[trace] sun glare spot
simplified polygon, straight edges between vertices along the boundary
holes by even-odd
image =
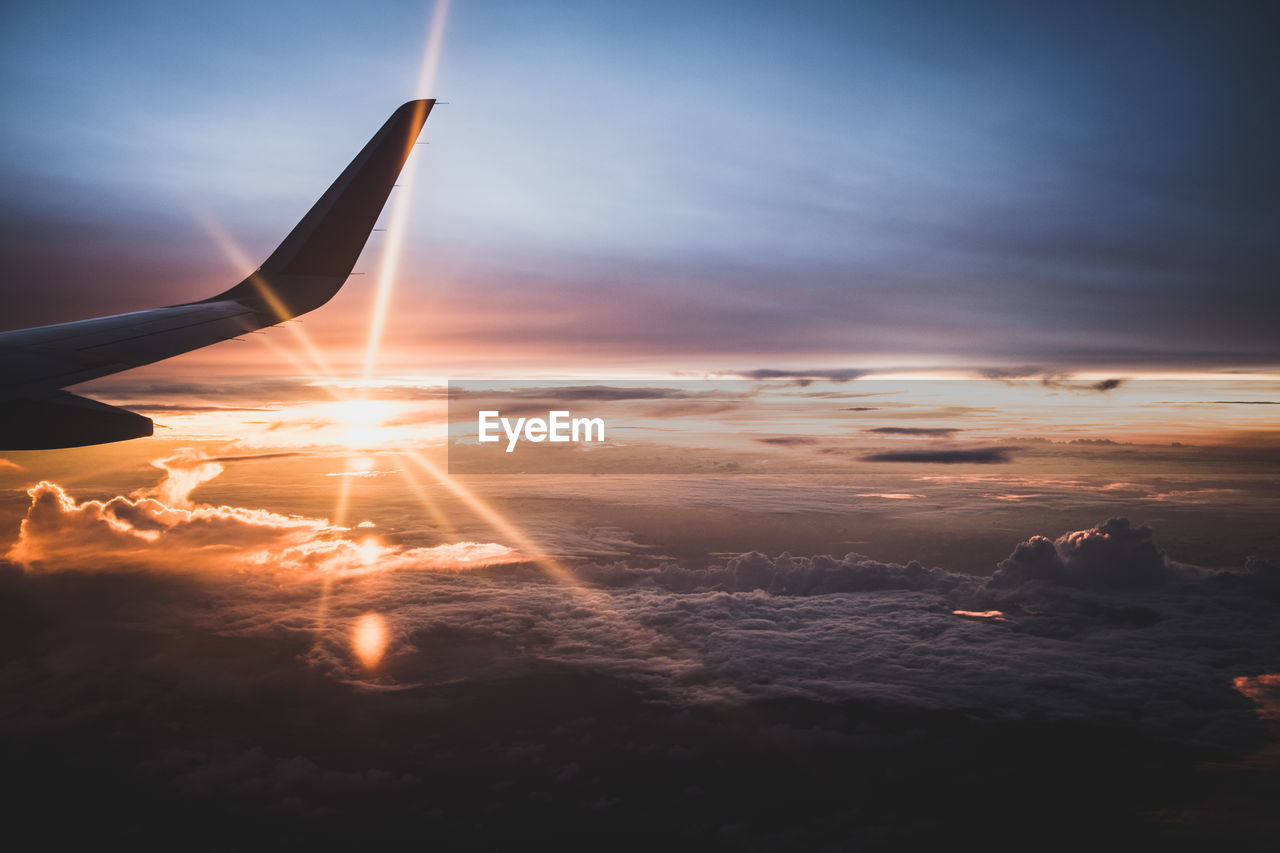
[[[373,568],[377,562],[382,553],[382,546],[375,537],[367,537],[359,544],[360,559],[365,568]]]
[[[366,613],[358,619],[352,633],[352,646],[355,653],[365,667],[372,668],[380,662],[385,652],[387,641],[386,625],[382,616],[376,613]]]
[[[341,431],[340,442],[351,447],[363,447],[377,444],[386,439],[385,422],[391,417],[392,407],[385,400],[341,400],[328,405],[327,408],[331,416],[338,424]],[[372,460],[367,457],[356,457],[348,470],[369,470],[373,467]],[[370,463],[362,468],[353,466],[365,462]]]

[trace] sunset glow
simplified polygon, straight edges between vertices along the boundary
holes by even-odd
[[[1241,851],[1274,847],[1280,768],[1280,168],[1273,13],[1256,4],[842,2],[359,2],[191,4],[66,2],[5,7],[0,68],[0,249],[6,269],[0,405],[0,449],[0,679],[10,847],[26,836],[51,849],[391,849],[928,850],[955,846],[958,835],[1085,849]]]

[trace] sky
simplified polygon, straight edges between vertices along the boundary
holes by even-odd
[[[155,419],[155,436],[102,446],[0,453],[0,754],[10,779],[8,825],[65,846],[106,838],[168,849],[408,847],[608,849],[890,850],[1051,837],[1074,846],[1271,849],[1280,779],[1280,350],[1276,343],[1280,208],[1272,14],[1254,3],[452,2],[52,3],[0,9],[0,235],[5,326],[24,327],[202,299],[233,286],[262,261],[394,109],[415,96],[440,99],[352,278],[330,303],[291,323],[72,389]],[[490,454],[465,438],[474,410],[489,406],[514,416],[568,409],[607,420],[607,440],[544,454]]]
[[[605,369],[974,368],[1154,372],[1274,371],[1277,267],[1276,64],[1262,6],[1168,4],[725,3],[543,4],[463,1],[449,7],[432,92],[417,92],[431,9],[422,3],[228,4],[196,10],[161,4],[61,4],[6,8],[2,101],[7,324],[33,325],[202,297],[238,280],[264,257],[395,105],[419,93],[450,101],[430,117],[408,218],[385,359],[408,370],[529,365],[564,371],[588,361]],[[349,314],[367,314],[371,288],[347,287],[336,310],[310,319],[336,352],[360,350]],[[271,359],[269,350],[191,355],[218,363]],[[361,267],[376,273],[382,236],[376,234]]]

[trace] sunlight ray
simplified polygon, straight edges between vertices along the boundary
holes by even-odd
[[[642,624],[619,609],[607,593],[584,584],[538,543],[510,521],[420,453],[405,450],[404,455],[447,488],[478,516],[509,541],[510,545],[549,574],[552,579],[580,599],[597,614],[614,625],[631,646],[652,657],[660,657],[694,671],[702,667],[702,662],[674,639]]]
[[[447,534],[452,534],[456,532],[456,528],[443,512],[438,503],[431,496],[409,466],[403,462],[407,454],[398,451],[396,456],[402,460],[399,472],[406,484],[418,499],[420,503],[430,516],[434,525]]]
[[[380,266],[363,365],[363,375],[366,379],[373,373],[379,356],[393,288],[403,253],[403,243],[416,180],[418,158],[407,157],[398,186],[402,189],[393,199]],[[450,0],[437,0],[430,24],[418,85],[419,98],[427,98],[434,84],[442,47]]]
[[[250,275],[258,291],[278,315],[285,317],[288,313],[274,292],[257,275],[257,266],[250,261],[249,257],[216,220],[198,206],[188,203],[186,208],[230,261],[238,268],[255,270]],[[335,373],[328,361],[301,325],[295,319],[282,324],[290,333],[311,362],[311,366],[304,369],[305,373],[333,377]],[[301,362],[291,357],[291,361]]]

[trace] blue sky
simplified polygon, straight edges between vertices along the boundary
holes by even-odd
[[[521,3],[454,0],[433,93],[446,101],[428,124],[394,329],[403,344],[421,336],[452,352],[484,337],[506,358],[572,363],[587,358],[700,369],[959,365],[1114,370],[1275,369],[1280,216],[1273,59],[1265,17],[1250,5],[1002,3]],[[0,250],[16,281],[39,284],[34,295],[10,285],[11,325],[51,322],[205,296],[245,271],[211,243],[200,219],[218,222],[254,261],[264,257],[388,113],[415,93],[431,4],[330,2],[190,7],[162,3],[62,4],[3,10],[0,173],[6,187]]]

